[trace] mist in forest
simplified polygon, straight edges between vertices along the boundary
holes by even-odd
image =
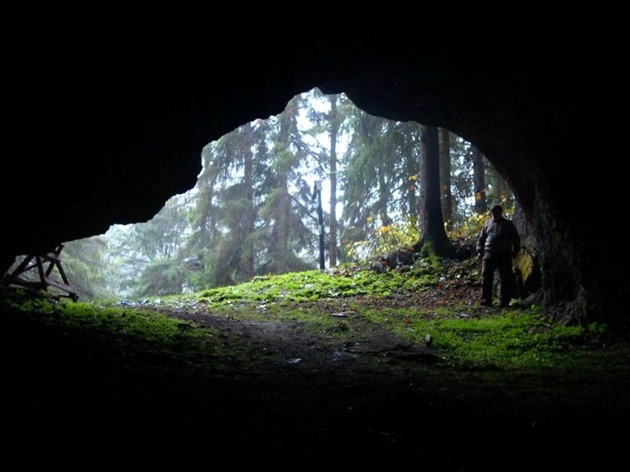
[[[316,88],[292,99],[281,114],[245,124],[199,150],[202,168],[194,188],[185,193],[172,196],[150,221],[128,225],[114,225],[104,234],[64,243],[63,260],[65,272],[82,300],[109,299],[132,299],[196,292],[207,288],[247,282],[256,276],[320,268],[320,227],[318,219],[318,199],[314,198],[316,181],[320,183],[326,268],[357,262],[400,245],[410,245],[422,236],[418,223],[419,185],[419,160],[423,149],[420,137],[421,125],[415,122],[397,122],[370,115],[357,108],[344,94],[324,95]],[[481,192],[486,202],[500,202],[508,208],[513,201],[507,185],[470,143],[448,131],[440,129],[440,149],[444,149],[448,177],[443,183],[443,211],[449,236],[469,227],[476,214]],[[478,189],[480,178],[485,188]]]

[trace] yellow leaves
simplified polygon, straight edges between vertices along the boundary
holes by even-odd
[[[419,174],[415,174],[408,177],[408,180],[414,182],[419,178]],[[412,184],[408,187],[411,191],[415,191],[417,188],[418,187],[414,184]]]
[[[371,257],[379,255],[387,254],[393,251],[405,248],[412,252],[415,245],[420,237],[416,221],[407,215],[400,218],[402,221],[398,223],[380,224],[378,216],[367,216],[366,221],[370,224],[368,228],[370,232],[367,240],[354,242],[352,246],[344,245],[344,250],[358,261],[369,256]],[[383,220],[389,220],[389,218],[383,218]]]

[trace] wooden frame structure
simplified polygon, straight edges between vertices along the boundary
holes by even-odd
[[[59,293],[54,293],[55,296],[62,297],[67,297],[76,302],[79,297],[75,290],[70,284],[61,263],[60,254],[63,249],[64,245],[60,244],[51,252],[44,255],[32,256],[27,256],[14,270],[7,273],[2,280],[2,284],[9,286],[20,286],[28,289],[37,291],[41,290],[48,291],[50,287],[55,287]],[[53,275],[55,268],[58,272],[62,281],[58,281]],[[36,270],[36,274],[32,275],[33,270]]]

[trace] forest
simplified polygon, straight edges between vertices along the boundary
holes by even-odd
[[[507,184],[475,147],[449,131],[410,122],[397,122],[373,116],[360,110],[343,94],[323,95],[318,89],[293,97],[282,114],[245,124],[202,148],[201,167],[196,186],[186,193],[173,196],[150,221],[127,225],[114,225],[104,234],[65,243],[63,258],[65,271],[81,300],[132,298],[195,292],[205,289],[247,282],[256,276],[318,268],[318,255],[325,253],[325,268],[334,268],[347,263],[360,262],[431,239],[434,249],[443,255],[452,242],[469,243],[477,234],[490,206],[500,202],[513,217],[516,205]],[[320,229],[314,188],[318,181],[321,186],[322,225]]]

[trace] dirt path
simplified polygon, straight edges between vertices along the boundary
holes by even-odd
[[[366,322],[360,313],[333,306],[318,305],[331,316],[339,316],[348,328],[330,335],[315,335],[299,322],[244,321],[191,312],[177,315],[220,330],[224,341],[238,351],[228,377],[222,378],[222,389],[214,410],[224,412],[228,437],[213,431],[211,443],[220,443],[232,436],[250,453],[228,453],[234,464],[288,468],[316,467],[328,470],[352,470],[356,468],[424,466],[446,471],[499,470],[546,467],[581,467],[590,460],[602,467],[617,465],[624,444],[629,438],[630,400],[618,394],[630,385],[630,377],[611,381],[603,370],[595,380],[592,373],[566,372],[559,378],[557,372],[529,374],[493,371],[455,371],[436,366],[437,354],[430,346],[414,344],[381,327]],[[385,302],[437,308],[444,303],[428,292],[413,299],[389,300]],[[473,301],[476,289],[468,287],[452,295],[457,301],[471,296],[469,315],[479,309]],[[623,375],[629,372],[626,367],[617,372]]]
[[[205,359],[190,359],[131,345],[125,350],[111,350],[96,332],[86,339],[65,331],[48,330],[29,319],[4,314],[2,337],[4,424],[3,459],[22,468],[63,466],[66,471],[107,467],[126,468],[227,469],[320,470],[409,469],[447,471],[569,469],[595,464],[598,470],[617,470],[626,460],[630,418],[628,354],[597,372],[539,372],[534,374],[492,371],[456,371],[437,366],[435,353],[430,346],[416,345],[363,320],[362,314],[323,304],[328,316],[339,316],[348,328],[328,335],[314,333],[299,322],[243,321],[194,308],[170,311],[170,315],[192,320],[214,330],[217,352]],[[444,303],[433,294],[418,294],[416,300],[387,300],[387,304],[412,303]]]

